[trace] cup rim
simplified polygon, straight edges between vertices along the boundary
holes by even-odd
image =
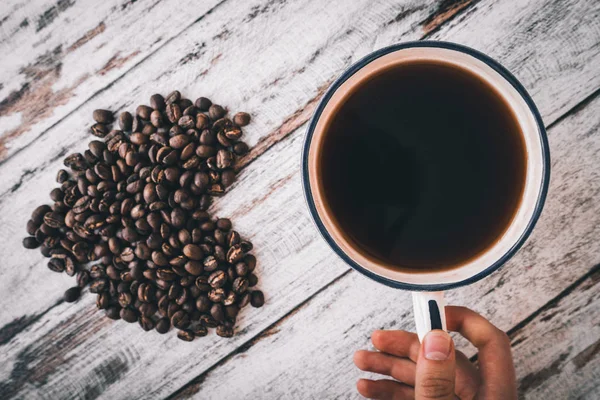
[[[437,41],[412,41],[393,45],[378,50],[369,54],[351,66],[340,75],[329,88],[320,101],[312,116],[305,136],[302,157],[302,177],[305,199],[312,218],[319,232],[334,252],[346,262],[353,269],[374,280],[390,287],[414,291],[435,291],[451,289],[476,282],[500,268],[504,264],[520,249],[531,233],[541,214],[547,195],[550,177],[550,155],[547,134],[540,114],[531,97],[519,81],[502,65],[488,56],[478,51],[463,45],[449,42]],[[418,48],[437,48],[453,50],[469,55],[488,65],[505,79],[517,92],[525,102],[535,121],[541,145],[542,169],[541,186],[532,215],[525,228],[513,245],[500,257],[492,264],[478,273],[456,282],[446,283],[420,284],[403,282],[379,275],[362,266],[348,256],[336,242],[326,228],[317,211],[310,184],[309,175],[309,153],[315,129],[323,111],[331,98],[341,85],[357,72],[373,61],[390,53],[403,49]]]

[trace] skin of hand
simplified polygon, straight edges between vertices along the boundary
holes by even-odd
[[[392,379],[377,380],[361,379],[356,383],[359,393],[365,397],[375,399],[487,399],[517,399],[516,379],[508,336],[476,312],[464,307],[446,306],[445,311],[448,330],[458,332],[478,349],[479,368],[472,364],[462,352],[456,351],[451,337],[445,331],[437,330],[429,332],[420,344],[416,334],[404,331],[375,331],[372,335],[372,343],[378,351],[358,350],[354,356],[354,363],[360,370],[386,375]]]

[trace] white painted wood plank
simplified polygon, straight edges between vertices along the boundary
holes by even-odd
[[[298,311],[263,334],[250,349],[240,352],[187,388],[182,398],[197,392],[199,398],[279,398],[294,397],[346,398],[355,396],[355,382],[361,374],[351,363],[354,350],[370,347],[369,338],[372,330],[384,328],[414,330],[411,299],[408,293],[384,287],[356,273],[352,272],[317,296]],[[499,271],[473,285],[448,292],[447,297],[450,304],[464,305],[479,311],[502,329],[508,330],[554,297],[600,261],[600,216],[597,211],[600,206],[600,171],[595,166],[600,155],[600,97],[578,114],[566,119],[549,132],[553,163],[553,170],[548,200],[543,215],[530,239],[517,256]],[[336,257],[331,254],[321,266],[321,271],[327,271]],[[470,355],[474,354],[472,347],[464,347],[462,340],[460,346]]]
[[[0,161],[4,159],[35,139],[45,130],[73,111],[97,92],[102,89],[196,21],[218,4],[222,0],[204,0],[200,2],[189,0],[146,0],[142,1],[120,0],[97,1],[53,0],[36,0],[32,1],[18,1],[0,6],[0,52],[2,56],[0,72]]]
[[[271,322],[295,304],[290,298],[297,302],[345,269],[338,260],[333,259],[320,241],[315,241],[316,236],[309,223],[300,194],[297,167],[302,128],[292,137],[265,154],[243,172],[242,179],[233,191],[216,206],[215,210],[222,215],[233,215],[240,230],[251,236],[260,252],[262,286],[268,294],[271,307],[245,315],[254,325],[244,333],[246,339],[269,324],[265,319],[267,311]],[[100,386],[103,390],[108,386],[107,396],[128,395],[140,388],[130,383],[141,375],[157,387],[152,388],[156,395],[168,393],[188,377],[197,375],[200,371],[241,342],[218,346],[213,349],[217,354],[206,354],[206,349],[212,346],[206,341],[198,343],[191,352],[174,339],[161,337],[155,341],[152,336],[137,331],[137,327],[124,327],[118,324],[109,324],[106,328],[97,314],[90,313],[90,321],[82,317],[84,326],[87,321],[97,330],[99,336],[91,336],[85,345],[75,341],[73,347],[67,346],[70,356],[66,362],[40,374],[55,379],[44,389],[60,393],[59,378],[76,370],[82,378],[73,383],[83,391],[86,387],[85,382],[97,380],[97,372],[101,371],[108,376],[106,355],[113,357],[116,353],[105,353],[106,348],[127,349],[134,337],[137,347],[129,348],[133,361],[124,374],[128,378],[121,382],[107,380]],[[51,358],[51,342],[42,342],[50,327],[58,331],[58,338],[65,340],[81,329],[82,322],[75,320],[70,327],[62,326],[59,321],[74,316],[78,310],[89,309],[85,304],[74,306],[60,306],[51,311],[52,317],[45,316],[31,327],[31,337],[16,337],[10,344],[15,350],[10,356],[13,361],[28,354],[37,346],[28,347],[37,342],[42,349],[46,349],[45,355]],[[165,374],[153,375],[140,367],[157,360],[156,354],[160,354]],[[185,363],[183,375],[166,367],[170,363],[181,362],[185,354],[194,364]],[[47,275],[37,267],[32,270],[32,278],[51,286]],[[33,183],[27,182],[28,191],[24,188],[22,193],[32,193],[32,189],[43,182],[48,176]],[[75,353],[77,346],[85,346],[91,353],[91,357],[80,351]],[[321,269],[323,265],[330,265],[329,259],[334,264],[333,272]],[[267,222],[274,214],[278,224],[271,226]],[[28,387],[26,392],[32,395],[40,388]],[[38,305],[35,312],[40,313],[43,309],[39,305],[50,303],[41,301]],[[264,236],[256,231],[257,227],[265,227]],[[41,283],[29,281],[32,287],[42,287]],[[165,386],[159,386],[156,380],[164,378]],[[109,337],[109,332],[118,332],[118,338]],[[287,297],[281,300],[277,295],[283,292]],[[174,353],[169,354],[165,349],[174,349]],[[7,370],[9,374],[13,365],[8,364]],[[248,326],[244,319],[239,325]],[[101,342],[94,341],[97,337],[102,338]],[[296,146],[285,151],[286,146]],[[246,198],[239,193],[249,193]],[[274,195],[268,192],[272,187]],[[8,208],[13,213],[18,210]],[[255,209],[249,209],[255,203]]]

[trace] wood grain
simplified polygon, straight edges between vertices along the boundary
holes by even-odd
[[[14,154],[87,101],[100,90],[104,89],[134,66],[174,38],[192,24],[196,23],[223,0],[190,1],[168,0],[147,1],[117,0],[86,2],[70,0],[35,0],[31,1],[17,1],[3,5],[0,14],[0,52],[3,56],[0,80],[0,162]]]
[[[546,305],[531,322],[511,335],[514,359],[519,385],[519,398],[541,399],[546,398],[577,399],[595,399],[600,391],[600,326],[597,322],[600,317],[600,265],[565,296]]]
[[[314,231],[305,210],[299,183],[298,163],[307,104],[314,104],[326,84],[352,61],[375,48],[394,41],[419,37],[430,9],[414,3],[346,6],[305,2],[297,7],[276,4],[262,12],[266,3],[231,4],[225,3],[206,17],[202,29],[184,34],[176,46],[165,46],[169,54],[186,54],[180,63],[171,64],[166,55],[157,54],[135,68],[106,93],[98,95],[0,168],[6,179],[1,182],[0,215],[8,240],[0,245],[7,263],[0,265],[0,283],[6,299],[0,321],[26,329],[15,335],[7,334],[7,345],[1,348],[7,359],[0,368],[3,392],[32,397],[60,397],[66,393],[82,397],[163,396],[173,392],[284,316],[289,318],[269,332],[275,340],[277,330],[306,333],[304,345],[316,342],[321,334],[339,334],[330,324],[345,323],[349,306],[331,318],[328,303],[310,312],[321,314],[331,331],[306,331],[307,320],[298,317],[309,305],[290,315],[290,310],[340,276],[332,291],[348,279],[365,279],[346,274],[347,267],[333,256]],[[248,134],[250,144],[272,139],[242,172],[239,183],[212,209],[216,214],[233,217],[237,228],[255,243],[260,263],[261,286],[268,295],[266,309],[245,312],[240,321],[241,335],[228,342],[212,337],[184,346],[172,336],[147,335],[136,326],[109,322],[93,311],[91,295],[73,306],[55,302],[72,280],[48,273],[36,254],[21,250],[18,243],[23,230],[22,210],[31,210],[52,187],[51,181],[62,156],[73,149],[80,149],[89,136],[83,134],[93,108],[107,105],[113,108],[130,107],[156,89],[147,87],[150,80],[159,88],[186,87],[211,95],[223,88],[228,104],[238,107],[245,105],[257,116]],[[500,51],[499,59],[517,74],[545,105],[541,108],[546,121],[555,119],[599,86],[587,65],[599,56],[589,44],[598,36],[594,28],[563,32],[553,30],[563,22],[550,17],[559,11],[568,22],[594,12],[594,3],[584,9],[576,4],[548,7],[540,14],[540,2],[522,8],[517,2],[495,3],[477,3],[456,16],[451,28],[440,27],[433,37],[452,40],[456,37],[473,46],[490,53]],[[571,144],[565,136],[564,146],[579,154],[579,169],[562,168],[568,173],[562,185],[564,210],[556,203],[551,214],[555,217],[541,229],[541,244],[524,253],[522,260],[550,265],[551,277],[560,281],[565,272],[561,265],[575,263],[570,273],[576,278],[594,257],[580,255],[594,245],[583,241],[597,236],[594,197],[599,191],[590,152],[598,146]],[[502,323],[508,328],[542,304],[545,298],[529,300],[513,283],[517,278],[500,273],[493,276],[485,286],[478,286],[464,293],[488,294],[480,309],[493,318],[504,310],[503,301],[515,296],[523,312]],[[545,43],[549,31],[557,38],[547,50],[549,67],[539,70],[527,65],[541,60],[527,57],[517,49],[535,49],[535,42]],[[271,42],[259,47],[261,57],[256,68],[243,66],[236,56],[246,61],[245,37],[260,43],[259,37],[269,37]],[[546,289],[552,283],[537,270],[518,278]],[[376,321],[363,315],[364,325],[346,326],[353,333],[365,334]],[[578,223],[574,229],[566,221],[578,201],[589,208],[573,213]],[[399,293],[388,292],[387,308],[397,307]],[[488,37],[495,32],[511,51],[504,50]],[[261,366],[265,379],[286,362],[278,361],[277,368]],[[560,89],[554,86],[557,62],[562,70]],[[340,16],[332,25],[323,23],[329,12]],[[238,21],[244,15],[244,23],[221,29],[224,21]],[[205,383],[215,385],[220,368],[214,370]],[[50,364],[30,379],[24,379],[45,362]],[[194,42],[204,37],[209,41],[206,51]],[[569,128],[579,135],[588,125],[573,125]],[[576,38],[581,42],[573,52],[565,52]],[[578,247],[573,247],[568,232],[576,235]],[[521,36],[526,43],[507,41],[513,36]],[[25,299],[22,306],[14,307],[16,297]],[[469,32],[486,32],[486,37],[465,34]],[[388,18],[408,11],[402,19]],[[210,39],[214,31],[222,32],[217,39]],[[592,181],[589,186],[573,176]],[[305,16],[325,15],[313,21]],[[281,56],[294,49],[293,57]],[[283,387],[272,389],[273,397]],[[228,83],[216,79],[226,75]],[[268,354],[278,355],[274,346]],[[408,324],[409,314],[401,318]]]
[[[206,373],[201,375],[176,396],[182,399],[196,393],[202,398],[211,398],[216,396],[250,398],[266,393],[268,398],[291,397],[350,397],[355,395],[354,385],[360,374],[352,364],[352,355],[355,350],[370,347],[369,336],[374,329],[414,329],[411,298],[408,293],[384,287],[354,272],[350,272],[286,318],[274,325]],[[542,217],[528,242],[512,260],[500,270],[476,284],[448,292],[447,299],[450,304],[464,305],[477,310],[502,329],[508,330],[556,296],[600,261],[600,244],[596,239],[600,233],[600,217],[596,211],[600,204],[600,173],[594,165],[600,154],[600,97],[583,109],[567,118],[549,131],[553,168],[549,196]],[[457,345],[469,355],[475,354],[475,349],[462,341]],[[331,254],[321,266],[322,271],[327,271],[336,258]],[[323,251],[316,243],[313,252]],[[231,382],[225,388],[221,382]]]

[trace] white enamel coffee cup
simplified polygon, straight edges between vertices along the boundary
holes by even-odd
[[[332,85],[319,104],[310,123],[305,140],[302,163],[304,190],[309,210],[318,229],[332,249],[355,270],[383,284],[396,288],[412,291],[417,334],[421,340],[427,332],[433,329],[446,329],[443,291],[475,282],[495,271],[516,253],[530,234],[541,213],[548,189],[550,169],[550,157],[546,133],[542,120],[532,99],[515,77],[497,62],[475,50],[454,43],[422,41],[399,44],[379,50],[367,56],[345,71]],[[318,159],[327,127],[353,89],[362,82],[390,68],[416,61],[428,61],[447,64],[465,70],[477,76],[495,89],[513,111],[522,132],[526,153],[526,174],[525,185],[520,204],[508,228],[488,249],[463,264],[447,270],[433,271],[417,271],[390,267],[353,245],[345,233],[335,222],[324,203]]]

